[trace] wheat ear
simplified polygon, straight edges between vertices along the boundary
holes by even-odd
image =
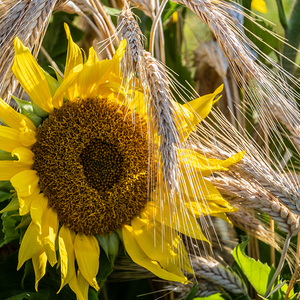
[[[289,233],[293,236],[299,232],[300,228],[299,221],[299,217],[291,212],[290,210],[283,205],[273,196],[269,192],[265,191],[262,187],[254,183],[249,182],[242,178],[234,179],[222,173],[222,177],[210,178],[210,180],[218,189],[223,195],[229,192],[229,195],[232,194],[239,197],[240,204],[245,207],[252,206],[251,204],[254,204],[254,208],[266,213],[268,215],[275,221],[280,229],[284,232]],[[233,203],[230,197],[225,197],[231,203]],[[234,201],[237,200],[233,197]]]
[[[11,69],[13,62],[14,53],[13,46],[14,37],[18,36],[25,46],[29,47],[32,50],[34,46],[34,55],[36,56],[39,50],[39,46],[51,15],[53,11],[57,1],[48,0],[36,1],[23,1],[15,0],[10,2],[5,9],[0,11],[0,26],[1,30],[0,35],[0,97],[9,101],[9,95],[13,93],[17,85],[17,81],[14,76]]]
[[[164,68],[151,54],[144,50],[141,43],[141,33],[139,27],[132,14],[128,5],[124,5],[124,8],[119,17],[118,24],[119,31],[122,38],[126,38],[128,44],[125,55],[125,63],[128,69],[132,68],[132,72],[136,73],[143,85],[145,96],[147,103],[149,120],[153,120],[153,126],[150,121],[149,129],[151,137],[156,133],[160,140],[160,145],[158,151],[158,155],[163,176],[163,180],[171,190],[177,189],[178,159],[176,145],[179,141],[178,131],[174,119],[175,111],[172,94],[170,90],[168,77]],[[148,102],[146,95],[150,96]]]
[[[196,278],[202,278],[216,285],[221,286],[225,288],[229,291],[236,294],[242,294],[247,295],[247,288],[245,284],[238,275],[232,272],[221,264],[215,260],[211,258],[207,259],[203,257],[195,256],[190,259],[195,273]]]

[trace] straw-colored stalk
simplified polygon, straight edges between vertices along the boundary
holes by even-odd
[[[13,93],[18,84],[12,72],[12,67],[14,54],[13,45],[14,38],[17,36],[20,38],[24,45],[34,50],[33,54],[37,56],[42,39],[48,24],[49,20],[57,1],[46,0],[36,1],[26,1],[14,0],[12,1],[6,1],[5,4],[1,5],[0,16],[0,94],[0,98],[4,99],[8,102],[10,97],[9,95]]]
[[[160,161],[163,179],[171,191],[177,189],[178,159],[176,145],[179,140],[177,128],[174,119],[175,111],[173,101],[173,97],[169,87],[169,81],[164,67],[149,53],[145,51],[141,43],[141,31],[130,10],[128,5],[124,5],[123,11],[121,13],[118,20],[118,26],[121,37],[126,39],[128,44],[126,49],[125,58],[125,63],[126,69],[136,74],[142,83],[147,103],[149,119],[153,121],[153,126],[149,125],[149,133],[152,137],[155,133],[160,139],[160,144],[159,149],[153,151],[158,151],[158,156]],[[149,101],[147,100],[148,95]]]

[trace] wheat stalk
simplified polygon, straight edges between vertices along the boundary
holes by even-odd
[[[162,170],[163,180],[167,185],[170,190],[177,190],[178,159],[176,146],[179,140],[178,131],[174,120],[175,110],[173,102],[173,97],[169,87],[169,82],[167,74],[164,68],[151,54],[144,50],[141,43],[141,33],[139,27],[130,11],[129,6],[125,4],[118,21],[120,34],[122,38],[126,38],[128,44],[125,56],[125,63],[127,69],[132,67],[132,72],[136,73],[143,84],[145,96],[149,95],[149,101],[147,101],[149,120],[154,120],[154,129],[151,124],[149,127],[151,137],[154,136],[154,131],[160,139],[160,145],[158,149],[158,155],[160,162],[160,169]]]
[[[260,117],[259,121],[262,126],[268,126],[270,129],[276,127],[273,120],[281,121],[291,132],[296,148],[300,149],[299,139],[300,133],[299,127],[300,113],[297,107],[295,100],[300,97],[293,89],[288,86],[282,77],[284,76],[290,80],[298,88],[299,82],[262,52],[249,40],[241,28],[243,25],[235,18],[230,15],[230,10],[243,15],[249,18],[253,21],[249,16],[229,3],[224,1],[198,0],[171,0],[174,2],[183,4],[194,12],[210,29],[219,43],[226,58],[229,66],[237,82],[243,89],[246,100],[250,101],[252,107],[260,113]],[[255,51],[265,58],[274,68],[280,70],[280,76],[268,69],[260,61],[255,61],[255,57],[249,49],[249,45]],[[280,56],[281,54],[277,51]]]
[[[36,56],[39,50],[39,46],[51,15],[53,11],[57,1],[46,0],[40,1],[25,1],[13,0],[15,1],[6,2],[0,11],[0,29],[1,27],[0,36],[0,97],[9,101],[9,95],[13,93],[17,85],[17,81],[14,76],[11,69],[14,55],[13,44],[14,39],[17,35],[20,38],[24,45],[28,47],[32,50],[34,46],[34,55]]]

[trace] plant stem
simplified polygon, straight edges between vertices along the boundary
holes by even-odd
[[[298,52],[297,49],[299,48],[300,40],[300,29],[299,31],[300,25],[300,0],[296,0],[294,4],[289,22],[288,26],[285,31],[285,36],[289,44],[290,45],[284,44],[283,54],[285,58],[283,60],[283,68],[291,74],[295,73],[294,72],[294,67],[296,56]]]
[[[284,264],[285,259],[286,257],[290,242],[291,238],[291,233],[288,233],[285,241],[281,256],[278,266],[270,282],[266,292],[264,296],[266,299],[270,293],[274,283],[275,283],[276,279],[280,272]]]
[[[282,2],[282,0],[276,0],[278,11],[280,22],[285,31],[285,33],[288,28],[288,23],[285,13]]]

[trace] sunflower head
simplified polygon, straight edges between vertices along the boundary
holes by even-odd
[[[175,121],[182,143],[178,149],[180,180],[180,191],[171,197],[167,187],[156,179],[161,170],[152,150],[159,148],[159,136],[156,141],[148,135],[149,129],[153,124],[149,117],[142,85],[136,77],[134,86],[130,84],[132,77],[123,79],[120,64],[127,42],[123,40],[112,59],[99,61],[93,47],[89,52],[88,60],[84,63],[80,48],[73,42],[69,29],[65,26],[68,43],[67,59],[63,79],[56,80],[41,69],[29,51],[17,37],[15,41],[15,57],[13,72],[31,99],[31,104],[15,99],[22,106],[19,114],[4,102],[0,100],[0,117],[5,124],[0,129],[1,148],[16,159],[0,161],[0,180],[10,180],[18,196],[2,212],[18,208],[19,216],[28,216],[31,221],[22,240],[20,248],[18,270],[27,260],[32,259],[36,280],[36,290],[39,280],[45,275],[47,263],[53,266],[59,261],[61,280],[60,291],[67,283],[76,294],[78,299],[87,299],[89,286],[100,289],[96,277],[99,271],[100,247],[106,251],[100,255],[109,255],[108,244],[118,245],[120,237],[128,254],[134,262],[146,268],[162,279],[187,283],[186,273],[193,273],[181,235],[202,240],[206,240],[196,219],[206,215],[213,215],[226,219],[225,213],[235,211],[222,197],[215,187],[203,178],[218,170],[227,170],[229,166],[242,158],[242,152],[224,161],[207,158],[183,146],[198,124],[206,117],[222,88],[218,89],[212,94],[201,97],[184,105],[174,104],[177,111]],[[112,252],[116,255],[118,247],[112,246]]]

